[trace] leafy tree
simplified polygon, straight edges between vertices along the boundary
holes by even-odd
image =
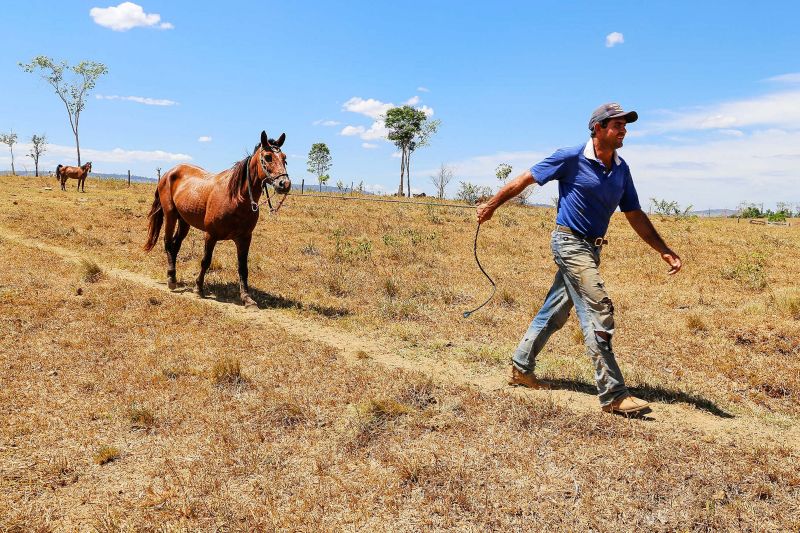
[[[39,160],[41,155],[46,151],[47,147],[46,135],[39,136],[35,134],[31,137],[31,148],[28,157],[31,157],[33,159],[35,167],[35,176],[39,176],[38,172]]]
[[[492,187],[475,185],[470,182],[465,182],[461,181],[458,193],[457,191],[456,199],[461,200],[471,205],[476,205],[481,198],[492,195]]]
[[[385,126],[389,131],[388,138],[401,150],[401,172],[398,196],[403,196],[404,177],[407,179],[407,186],[408,196],[411,196],[410,187],[410,161],[411,153],[417,149],[428,145],[432,136],[436,133],[440,124],[439,120],[428,121],[427,115],[422,111],[407,105],[390,109],[386,112]]]
[[[328,182],[330,178],[330,176],[326,174],[318,177],[320,188],[320,192],[322,192],[322,186]]]
[[[506,163],[500,163],[496,169],[496,176],[499,181],[504,184],[508,178],[512,170],[512,166]]]
[[[11,151],[11,163],[12,175],[16,175],[15,170],[14,164],[14,160],[13,145],[17,143],[17,134],[13,133],[13,129],[10,133],[6,134],[7,133],[0,134],[0,143],[8,145]]]
[[[437,198],[442,199],[444,198],[445,188],[453,178],[454,172],[452,168],[442,163],[439,170],[436,175],[430,176],[430,179],[436,189]]]
[[[655,198],[651,198],[651,204],[656,213],[662,216],[674,216],[681,218],[689,217],[689,213],[693,207],[691,204],[681,211],[681,208],[677,201],[667,201],[666,199],[660,200]]]
[[[309,151],[307,163],[307,169],[309,173],[316,175],[319,182],[321,193],[322,185],[330,178],[325,174],[331,169],[332,161],[330,151],[325,143],[314,143]]]
[[[29,64],[19,63],[19,65],[24,71],[29,73],[40,72],[40,76],[53,87],[56,93],[64,104],[68,113],[71,128],[75,137],[78,165],[81,165],[79,134],[79,121],[81,113],[84,109],[87,95],[95,86],[97,79],[108,73],[107,67],[102,63],[91,61],[82,61],[76,65],[70,66],[64,61],[57,63],[47,56],[40,55],[33,58]],[[75,73],[76,79],[69,81],[64,80],[65,69]]]

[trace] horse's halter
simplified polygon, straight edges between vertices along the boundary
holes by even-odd
[[[273,176],[269,171],[266,164],[267,163],[264,154],[264,149],[262,152],[259,156],[259,163],[262,171],[265,177],[262,181],[262,185],[263,191],[267,199],[267,204],[269,205],[271,213],[277,213],[288,194],[288,192],[284,194],[277,206],[273,208],[267,186],[274,183],[274,181],[282,177],[290,178],[286,172]],[[252,212],[257,212],[259,209],[259,205],[253,198],[249,177],[249,170],[250,162],[253,156],[247,158],[246,169],[246,174],[245,178],[247,182]],[[270,147],[270,152],[277,154],[281,153],[280,149]]]

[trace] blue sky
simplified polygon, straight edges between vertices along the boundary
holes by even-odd
[[[75,163],[74,141],[63,105],[45,82],[17,66],[40,54],[74,63],[86,59],[104,62],[109,70],[89,97],[80,125],[82,159],[93,161],[94,172],[125,172],[152,176],[185,160],[215,172],[226,169],[256,143],[263,128],[274,138],[286,131],[290,173],[294,181],[314,182],[305,165],[311,143],[326,142],[333,154],[332,182],[363,182],[372,190],[393,192],[398,186],[400,161],[392,144],[382,138],[379,117],[390,104],[412,103],[443,122],[430,146],[413,153],[412,188],[431,193],[430,177],[442,163],[453,167],[456,175],[447,192],[453,196],[460,180],[496,187],[495,166],[507,161],[517,174],[557,148],[586,142],[588,116],[597,105],[612,100],[640,113],[620,153],[630,164],[643,206],[652,196],[701,209],[734,207],[741,202],[800,204],[800,81],[800,3],[792,2],[619,1],[615,2],[360,2],[199,2],[138,0],[134,3],[37,0],[4,4],[0,49],[0,132],[18,132],[15,167],[33,169],[25,145],[32,135],[46,133],[51,146],[42,159],[43,168]],[[550,183],[533,200],[548,203],[558,190]],[[5,145],[0,146],[0,169],[10,169],[10,156]]]

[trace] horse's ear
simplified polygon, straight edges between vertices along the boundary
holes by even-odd
[[[285,140],[286,136],[283,132],[274,145],[280,148],[283,144]]]
[[[261,137],[261,144],[263,148],[263,149],[267,150],[269,145],[269,140],[268,136],[264,130],[262,130]]]

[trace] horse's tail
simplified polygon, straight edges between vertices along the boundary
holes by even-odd
[[[149,221],[148,228],[148,237],[143,249],[146,251],[150,251],[155,245],[158,239],[161,229],[163,223],[164,215],[160,200],[158,189],[156,189],[155,194],[154,201],[148,216]]]
[[[60,178],[61,176],[61,170],[63,166],[62,164],[58,164],[56,168],[56,178]]]

